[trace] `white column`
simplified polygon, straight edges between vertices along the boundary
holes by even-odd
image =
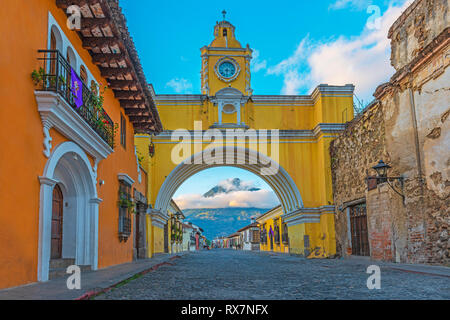
[[[52,215],[53,193],[53,189],[57,182],[56,180],[45,177],[39,177],[40,185],[40,198],[39,221],[39,232],[38,263],[38,281],[48,281],[49,277],[49,265],[51,253],[51,225]]]
[[[218,122],[220,126],[222,123],[222,115],[223,107],[223,103],[221,100],[218,105],[218,120],[220,122]]]
[[[91,255],[91,269],[93,270],[97,270],[98,268],[98,244],[99,222],[99,205],[103,200],[99,198],[94,198],[90,200],[90,204],[91,219],[92,223],[91,226],[93,234],[92,240],[93,242],[91,245],[92,250]]]
[[[240,125],[241,123],[241,116],[240,103],[235,103],[235,105],[234,103],[237,114],[237,124]]]

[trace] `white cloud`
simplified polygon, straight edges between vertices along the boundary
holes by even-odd
[[[300,75],[300,69],[304,67],[304,63],[306,62],[307,54],[310,50],[308,47],[309,43],[309,36],[306,36],[299,44],[296,49],[293,55],[282,61],[280,63],[273,67],[268,68],[267,73],[270,74],[283,75],[284,79],[283,87],[281,94],[286,95],[293,95],[298,94],[299,89],[307,84],[307,79],[305,79],[305,75]]]
[[[262,60],[262,62],[259,57],[260,56],[260,52],[254,48],[251,63],[251,68],[252,72],[257,72],[261,70],[266,69],[267,65],[267,61],[266,60]]]
[[[366,25],[359,35],[354,37],[340,37],[327,42],[315,43],[307,36],[302,40],[293,54],[276,65],[268,69],[268,74],[282,75],[285,79],[281,94],[297,94],[309,92],[320,83],[326,83],[336,85],[343,85],[349,83],[355,84],[357,96],[367,101],[372,99],[372,95],[377,86],[383,82],[387,81],[394,71],[390,64],[390,43],[387,37],[389,28],[407,6],[410,0],[400,6],[391,4],[380,18],[378,28],[371,28],[370,23]]]
[[[222,193],[210,198],[206,198],[199,194],[184,194],[174,199],[174,200],[181,209],[194,208],[216,208],[239,207],[271,208],[275,206],[279,203],[278,199],[272,191],[268,190],[260,190],[256,191],[234,191],[227,193]]]
[[[177,93],[191,93],[192,91],[192,84],[189,80],[182,78],[175,78],[166,83],[166,87],[170,87],[171,88]]]
[[[236,178],[231,178],[224,180],[220,182],[216,185],[221,187],[228,192],[233,191],[247,191],[252,188],[258,188],[258,186],[252,181],[246,181],[238,180],[238,185],[235,184],[235,182]]]
[[[337,10],[342,9],[347,7],[351,7],[352,9],[361,10],[362,10],[368,7],[372,2],[371,0],[337,0],[337,1],[330,5],[328,9]]]

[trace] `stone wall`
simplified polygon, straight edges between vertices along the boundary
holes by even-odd
[[[334,199],[335,206],[340,209],[336,210],[335,222],[337,247],[337,254],[346,255],[350,246],[347,235],[348,231],[347,227],[348,223],[345,208],[345,204],[359,199],[365,198],[367,186],[365,178],[370,174],[369,169],[373,166],[381,159],[391,160],[385,149],[385,143],[384,120],[383,109],[380,104],[376,103],[371,106],[362,114],[349,123],[345,131],[331,143],[330,149],[331,157],[332,175]]]
[[[352,122],[343,134],[332,143],[330,150],[332,161],[332,172],[336,213],[336,236],[338,248],[343,256],[348,252],[347,218],[343,210],[347,202],[362,198],[367,201],[367,215],[372,258],[417,263],[450,264],[448,231],[450,220],[450,140],[449,125],[450,103],[450,45],[448,11],[448,1],[436,1],[417,0],[409,7],[391,28],[390,36],[403,35],[400,39],[392,38],[393,64],[397,71],[388,83],[379,86],[374,95],[378,101]],[[405,201],[399,201],[400,197],[387,186],[378,186],[377,190],[366,191],[365,177],[375,172],[368,171],[380,158],[391,165],[390,176],[403,176],[405,181],[404,188]]]
[[[446,26],[449,20],[448,0],[416,0],[409,6],[391,27],[387,38],[391,39],[391,63],[396,70],[399,70],[407,65],[407,64],[418,56],[420,52],[436,38]]]

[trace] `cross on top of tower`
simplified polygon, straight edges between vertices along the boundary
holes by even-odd
[[[227,12],[225,11],[227,10],[223,10],[222,12],[223,18],[223,20],[225,20]]]

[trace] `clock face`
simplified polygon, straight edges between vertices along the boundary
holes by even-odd
[[[230,78],[234,76],[236,72],[236,68],[234,64],[228,61],[223,61],[219,66],[218,70],[221,76],[225,78]]]

